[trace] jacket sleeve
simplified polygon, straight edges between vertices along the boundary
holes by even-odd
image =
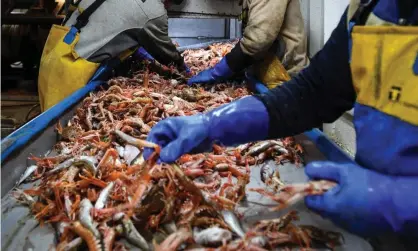
[[[138,35],[138,39],[140,43],[140,45],[144,47],[146,51],[152,55],[157,61],[165,65],[174,64],[178,67],[183,67],[184,62],[182,57],[178,51],[168,35],[168,17],[165,15],[158,18],[150,20],[146,24],[143,29],[141,29]]]
[[[295,135],[312,128],[320,126],[323,123],[329,123],[334,121],[346,111],[353,107],[355,100],[355,92],[353,87],[349,64],[348,51],[347,10],[342,16],[341,20],[322,50],[317,53],[313,58],[310,65],[302,71],[291,80],[275,88],[264,94],[257,95],[267,108],[270,117],[269,136],[273,138]]]
[[[247,25],[244,30],[242,39],[226,57],[229,67],[235,72],[242,70],[252,64],[253,61],[263,56],[273,44],[278,36],[284,21],[289,0],[254,0],[249,4],[248,15],[249,19]]]

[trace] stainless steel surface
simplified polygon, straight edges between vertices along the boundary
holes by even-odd
[[[213,39],[220,38],[225,38],[225,22],[229,19],[223,19],[219,18],[215,19],[195,19],[175,18],[171,18],[168,20],[169,30],[169,36],[172,38],[194,38],[198,37],[215,38]]]
[[[231,17],[235,17],[239,15],[241,11],[241,6],[239,6],[239,0],[188,0],[179,5],[171,5],[168,9],[168,13],[170,17]]]
[[[234,21],[237,19],[215,18],[206,19],[198,18],[169,18],[169,34],[170,38],[176,42],[181,46],[184,46],[196,44],[222,39],[228,39],[231,37],[237,37],[236,30],[232,29],[236,27]],[[230,23],[234,23],[231,27]]]
[[[332,123],[323,125],[323,130],[326,135],[330,138],[342,149],[351,156],[354,156],[356,151],[356,134],[353,122],[353,112],[351,111],[343,114],[342,116]]]

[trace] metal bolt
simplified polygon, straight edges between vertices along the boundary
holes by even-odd
[[[406,25],[407,24],[407,20],[403,18],[401,18],[398,20],[398,24],[401,25]]]

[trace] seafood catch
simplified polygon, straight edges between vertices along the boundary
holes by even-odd
[[[38,167],[35,165],[31,165],[33,166],[30,166],[26,169],[24,173],[21,177],[17,184],[16,184],[17,186],[24,182],[27,178],[29,178],[32,174],[33,173],[37,170]]]
[[[295,184],[291,184],[282,186],[278,191],[280,193],[275,194],[266,190],[262,188],[253,188],[248,190],[254,191],[266,196],[275,201],[279,203],[280,205],[270,210],[279,210],[292,205],[303,199],[305,196],[312,195],[321,195],[329,190],[333,188],[337,185],[335,182],[326,180],[319,180],[317,181],[311,181],[307,183]]]
[[[182,55],[184,58],[185,62],[195,74],[199,72],[208,68],[214,67],[227,53],[229,53],[238,41],[238,40],[228,43],[215,43],[211,45],[205,49],[197,49],[187,50],[182,53]]]
[[[81,201],[80,206],[79,219],[82,225],[89,230],[95,235],[93,236],[99,237],[100,235],[95,225],[94,226],[93,218],[91,215],[91,210],[93,207],[89,199],[86,198]]]
[[[206,245],[213,245],[220,244],[223,242],[227,242],[232,239],[232,235],[230,231],[217,227],[211,227],[196,233],[194,233],[194,239],[197,244]]]
[[[188,87],[185,81],[188,77],[168,67],[158,70],[161,65],[150,62],[134,62],[129,77],[116,77],[108,81],[108,87],[90,93],[80,104],[71,118],[62,125],[59,121],[56,127],[59,140],[54,147],[54,157],[29,157],[35,164],[27,168],[17,185],[37,180],[29,189],[14,189],[13,194],[17,202],[29,208],[35,219],[42,223],[51,223],[58,229],[56,250],[126,250],[124,243],[128,243],[142,250],[186,250],[196,248],[218,248],[222,250],[263,250],[290,245],[311,246],[311,241],[316,240],[332,246],[341,244],[339,233],[325,232],[309,226],[299,227],[294,224],[297,220],[296,211],[277,219],[258,222],[244,231],[241,226],[236,207],[246,198],[252,166],[271,160],[279,164],[286,162],[303,164],[303,149],[292,137],[255,142],[228,148],[214,143],[212,151],[198,154],[185,154],[174,163],[159,163],[160,145],[146,141],[150,129],[160,121],[169,117],[193,115],[211,110],[252,93],[245,86],[238,84],[215,84],[209,90],[199,86]],[[320,194],[332,188],[333,184],[323,181],[317,181],[306,184],[288,185],[281,183],[279,174],[261,176],[266,185],[277,190],[273,193],[260,186],[257,191],[287,205],[308,194]],[[186,62],[195,73],[215,64],[234,47],[234,43],[214,44],[206,49],[188,50],[183,53]],[[153,153],[147,161],[142,155],[144,148],[154,148]]]

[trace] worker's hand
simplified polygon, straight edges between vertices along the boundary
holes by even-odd
[[[142,60],[147,60],[151,61],[156,60],[142,47],[141,47],[135,52],[134,56],[139,59]]]
[[[155,143],[161,146],[160,161],[169,163],[173,162],[185,153],[196,152],[201,152],[210,150],[214,142],[227,146],[265,139],[268,135],[269,117],[266,109],[263,103],[254,97],[250,96],[238,100],[222,106],[207,113],[190,116],[168,118],[161,121],[153,127],[146,140]],[[148,159],[154,149],[145,148],[144,153],[144,158]]]
[[[207,117],[202,114],[197,115],[167,118],[154,126],[148,136],[147,141],[155,143],[161,146],[162,148],[160,155],[160,160],[163,162],[170,163],[175,161],[183,154],[191,152],[203,152],[211,149],[211,142],[208,137],[209,131]],[[146,148],[144,152],[144,158],[147,159],[151,154],[153,150],[148,148]]]
[[[191,76],[191,74],[192,74],[190,69],[185,62],[184,64],[183,62],[183,66],[178,70],[185,72],[185,73],[187,76]]]
[[[215,67],[205,70],[188,80],[188,85],[204,83],[208,83],[210,84],[217,83],[223,80],[225,80],[232,76],[234,74],[232,70],[230,68],[227,62],[226,58],[223,58]]]
[[[269,90],[264,83],[263,83],[255,78],[249,71],[245,72],[245,76],[247,81],[248,86],[257,92],[261,94],[267,93]]]
[[[330,162],[314,162],[307,165],[305,171],[309,178],[314,179],[322,179],[336,181],[338,185],[323,195],[319,196],[309,196],[305,198],[305,202],[306,206],[324,217],[329,218],[337,224],[359,235],[368,236],[377,235],[391,230],[390,221],[391,214],[390,209],[393,202],[390,198],[390,194],[394,183],[390,177],[364,168],[354,164],[338,164]]]

